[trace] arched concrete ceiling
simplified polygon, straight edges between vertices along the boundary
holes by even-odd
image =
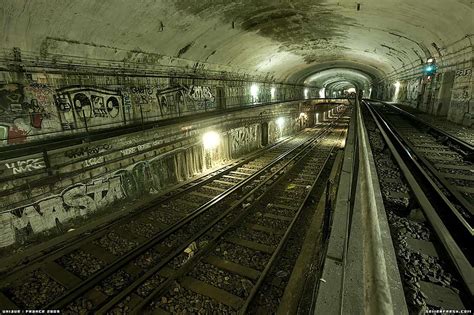
[[[173,64],[174,59],[205,63],[209,69],[228,68],[254,74],[266,74],[278,81],[302,82],[313,73],[333,67],[359,70],[371,77],[381,77],[405,65],[423,60],[430,55],[436,56],[455,42],[470,34],[473,29],[473,9],[471,0],[327,0],[302,0],[286,1],[266,0],[206,1],[184,0],[180,1],[130,0],[3,0],[0,9],[0,48],[20,47],[25,52],[39,53],[44,56],[53,53],[111,60],[133,61],[137,53],[149,53],[153,62]],[[357,10],[357,1],[361,4]]]
[[[307,77],[304,83],[308,85],[312,85],[323,88],[328,88],[328,86],[332,85],[336,82],[344,82],[349,84],[360,89],[368,89],[372,84],[374,77],[362,71],[348,68],[332,68],[317,72]]]

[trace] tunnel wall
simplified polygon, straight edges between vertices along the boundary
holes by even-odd
[[[72,224],[79,219],[118,211],[117,202],[122,206],[126,202],[153,196],[222,164],[231,159],[240,157],[261,147],[262,123],[268,123],[269,144],[274,143],[282,136],[289,135],[311,124],[307,119],[302,119],[301,112],[309,113],[304,117],[312,117],[316,111],[322,113],[334,107],[330,104],[318,104],[320,101],[282,103],[277,105],[269,105],[212,118],[156,128],[68,147],[61,148],[33,155],[19,157],[1,162],[0,177],[0,247],[25,243],[39,234],[64,232],[65,225]],[[220,144],[215,150],[204,150],[201,140],[202,134],[208,130],[218,130],[222,139]],[[285,117],[284,127],[280,129],[275,122],[278,117]]]
[[[22,72],[0,72],[0,146],[19,144],[49,138],[85,133],[114,128],[160,121],[171,118],[183,117],[197,114],[258,105],[264,103],[294,100],[317,97],[318,90],[310,87],[305,95],[303,86],[295,85],[225,79],[208,79],[167,77],[154,77],[143,75],[96,75],[61,73],[30,73],[26,70]],[[258,86],[258,91],[252,91],[252,86]]]
[[[446,117],[450,121],[470,127],[474,126],[474,80],[472,74],[474,68],[473,59],[474,55],[472,46],[468,37],[467,37],[448,46],[435,58],[438,69],[436,74],[429,76],[423,74],[423,63],[418,62],[404,69],[398,69],[396,74],[389,76],[377,86],[377,98],[401,103],[433,115]],[[395,85],[396,81],[400,82],[398,93]]]

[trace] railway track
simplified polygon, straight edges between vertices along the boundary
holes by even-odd
[[[57,309],[72,313],[86,313],[95,310],[99,312],[113,303],[125,288],[134,286],[143,291],[166,278],[162,274],[136,285],[138,281],[158,266],[163,266],[169,257],[175,257],[171,261],[178,265],[190,257],[203,244],[210,241],[209,236],[197,239],[195,235],[200,233],[203,226],[212,226],[216,231],[216,219],[221,222],[230,209],[245,208],[250,204],[249,193],[269,183],[299,156],[313,146],[316,138],[320,137],[333,127],[337,119],[321,128],[308,130],[271,148],[215,172],[197,181],[184,185],[174,194],[163,197],[160,202],[103,228],[95,233],[72,242],[3,275],[1,283],[0,304],[8,309]]]
[[[413,120],[398,109],[387,104],[370,102],[371,106],[387,123],[396,133],[403,142],[406,149],[417,159],[431,179],[440,189],[446,203],[449,204],[442,215],[449,217],[451,222],[456,222],[458,227],[463,229],[464,233],[459,233],[459,238],[472,239],[474,235],[473,229],[474,199],[474,166],[472,159],[474,148],[460,140],[438,131],[434,130],[429,126],[425,126],[418,120]],[[474,257],[470,253],[470,262],[474,262]]]
[[[347,126],[346,120],[340,129],[331,129],[320,135],[301,152],[280,166],[278,170],[250,191],[213,222],[194,235],[189,247],[194,254],[190,256],[178,251],[163,260],[146,274],[100,309],[98,313],[120,314],[126,312],[138,314],[153,312],[212,312],[230,314],[238,312],[245,313],[259,294],[263,284],[267,283],[271,267],[278,261],[288,237],[295,227],[303,206],[333,150]],[[148,292],[140,289],[149,281],[155,281],[154,288]]]
[[[453,285],[462,291],[462,296],[472,296],[474,287],[472,270],[473,256],[472,249],[473,237],[472,218],[473,194],[471,190],[474,184],[473,180],[472,147],[445,133],[424,125],[418,120],[414,120],[396,108],[382,102],[366,101],[364,110],[371,120],[370,124],[378,127],[379,133],[372,132],[373,139],[383,136],[384,144],[374,143],[382,155],[388,146],[398,166],[387,167],[392,163],[381,158],[378,167],[389,173],[381,178],[381,185],[385,193],[384,199],[391,200],[388,208],[407,209],[389,217],[401,229],[421,241],[413,241],[415,245],[426,240],[435,242],[444,255],[435,258],[417,253],[411,255],[406,249],[406,242],[402,241],[400,261],[411,264],[411,269],[402,266],[402,270],[409,270],[405,277],[412,279],[438,283],[445,285]],[[429,224],[425,227],[406,219],[407,213],[402,212],[417,206],[423,209],[422,214]],[[444,262],[454,279],[434,276],[433,270],[440,269],[439,261]],[[415,298],[406,298],[419,304],[427,296]],[[415,264],[423,267],[424,272],[414,265],[414,257],[421,257]],[[400,181],[396,178],[402,173],[404,180]],[[432,271],[427,266],[433,263],[435,267]],[[419,290],[419,286],[410,290],[414,292]],[[414,283],[408,283],[408,288]],[[404,225],[403,230],[399,225]]]
[[[471,127],[464,126],[447,121],[445,117],[439,117],[424,113],[407,106],[403,106],[402,104],[392,103],[392,105],[401,110],[409,114],[412,118],[420,120],[436,129],[441,130],[446,133],[453,136],[471,146],[474,146],[474,133]]]

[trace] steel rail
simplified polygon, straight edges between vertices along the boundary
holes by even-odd
[[[463,281],[466,288],[472,297],[474,294],[474,274],[472,264],[472,236],[467,241],[467,252],[463,251],[463,239],[461,239],[456,228],[441,218],[447,212],[455,215],[459,223],[463,223],[464,228],[469,228],[472,235],[472,227],[466,226],[467,222],[463,222],[463,218],[459,215],[454,207],[446,198],[441,191],[429,177],[410,152],[404,145],[387,123],[387,122],[366,103],[364,103],[379,129],[385,141],[408,183],[425,215],[433,228],[444,249]],[[471,260],[468,258],[471,254]]]
[[[264,269],[260,274],[258,279],[256,283],[253,287],[249,295],[246,299],[243,305],[239,311],[239,314],[245,315],[249,307],[256,295],[261,286],[264,282],[266,276],[267,276],[277,260],[277,259],[284,247],[289,237],[295,226],[296,222],[300,217],[307,202],[311,195],[314,188],[320,179],[321,174],[324,170],[327,164],[336,145],[334,145],[331,149],[323,163],[314,181],[311,185],[311,187],[307,192],[296,212],[293,219],[289,225],[278,245]],[[303,159],[309,155],[314,148],[310,151],[303,157],[300,159]]]
[[[470,154],[474,153],[474,146],[466,141],[459,138],[433,125],[419,118],[413,114],[406,111],[395,105],[384,102],[378,101],[378,102],[383,104],[388,107],[393,108],[400,112],[401,114],[406,116],[410,119],[417,122],[422,124],[428,127],[428,128],[436,133],[445,137],[454,144],[460,147],[465,154]]]
[[[451,200],[461,205],[468,212],[470,216],[467,220],[471,226],[473,225],[474,205],[462,195],[460,191],[453,186],[432,164],[424,155],[419,153],[415,146],[408,141],[399,133],[396,130],[390,122],[387,122],[397,134],[416,156],[421,160],[424,165],[444,187],[449,192],[451,196],[446,196]],[[399,109],[401,114],[408,117],[408,119],[413,120],[426,126],[430,129],[435,130],[435,133],[445,137],[445,141],[451,149],[462,155],[465,160],[469,160],[474,158],[474,152],[469,144],[463,144],[461,140],[440,130],[433,129],[434,127],[410,114],[403,111],[404,110]],[[395,106],[381,102],[379,102],[385,106],[390,106],[398,109],[396,106]]]
[[[302,144],[282,154],[275,159],[259,171],[253,174],[241,182],[202,205],[170,227],[162,231],[152,238],[140,246],[134,249],[123,256],[117,259],[104,270],[94,277],[90,277],[45,306],[46,309],[61,309],[79,297],[84,293],[88,291],[111,275],[119,270],[131,261],[159,243],[161,241],[184,226],[185,225],[223,200],[252,181],[256,179],[272,168],[273,166],[281,161],[294,152],[300,150],[306,144],[313,139],[309,139]]]
[[[423,163],[417,163],[417,165],[423,165],[432,174],[434,179],[440,183],[449,193],[448,195],[441,193],[443,199],[447,199],[447,203],[452,205],[447,207],[453,210],[460,221],[465,226],[471,237],[474,237],[473,225],[474,205],[464,198],[457,189],[454,188],[435,168],[426,158],[423,154],[420,154],[416,148],[412,145],[398,132],[393,124],[383,118],[379,111],[373,108],[375,112],[384,122],[395,136],[399,139],[403,146],[410,156],[414,157]],[[454,204],[461,205],[466,210],[467,214],[465,215],[459,213]],[[428,172],[423,171],[423,175],[427,175]]]
[[[292,163],[302,158],[301,155],[311,152],[313,145],[328,132],[334,123],[333,123],[322,132],[315,136],[310,143],[306,144],[304,148],[271,175],[266,178],[257,186],[244,195],[239,201],[235,202],[232,207],[227,210],[187,241],[186,244],[164,259],[156,266],[150,270],[133,284],[128,290],[120,293],[120,298],[114,299],[114,303],[108,303],[99,310],[99,314],[105,313],[109,310],[117,303],[127,295],[131,293],[140,285],[152,276],[157,273],[173,259],[183,251],[189,244],[205,234],[213,227],[235,209],[241,206],[250,197],[254,197],[255,193],[264,187],[270,182],[271,186],[258,197],[254,200],[258,200],[278,182],[283,176],[275,180],[274,177],[280,173],[284,173],[286,168]],[[204,249],[193,256],[186,264],[182,266],[180,270],[152,291],[138,304],[132,312],[132,314],[137,314],[158,294],[164,291],[172,281],[178,278],[196,263],[208,252],[212,249],[211,245],[236,224],[241,221],[252,207],[247,207],[221,231],[215,236]],[[306,148],[308,151],[305,153]]]
[[[126,221],[136,216],[138,212],[142,213],[155,207],[157,203],[165,202],[179,197],[180,196],[223,176],[224,175],[262,156],[272,150],[286,143],[294,137],[285,137],[285,138],[271,145],[222,167],[220,167],[196,178],[186,181],[167,190],[155,199],[125,215],[115,219],[95,229],[93,235],[86,231],[76,236],[74,240],[67,240],[64,246],[62,246],[63,242],[54,246],[56,248],[40,256],[33,258],[28,258],[27,263],[10,269],[6,272],[2,273],[2,279],[0,283],[4,283],[7,279],[20,270],[24,272],[26,268],[33,268],[35,264],[39,263],[54,256],[67,254],[69,252],[74,250],[81,245],[101,236],[102,234],[115,225]]]

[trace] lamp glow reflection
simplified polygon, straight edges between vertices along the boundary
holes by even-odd
[[[284,117],[279,117],[278,119],[277,117],[276,123],[280,129],[283,128],[285,121]]]
[[[250,93],[253,99],[256,100],[258,97],[259,89],[258,85],[254,84],[252,85],[251,85],[250,89]]]
[[[324,87],[320,89],[319,92],[319,97],[321,98],[325,98],[325,89]]]
[[[202,137],[203,145],[204,149],[209,150],[216,149],[220,142],[220,136],[217,132],[213,131],[207,131]]]
[[[393,99],[393,101],[397,101],[398,99],[398,97],[400,89],[401,83],[398,81],[397,80],[394,84],[395,88],[395,92],[394,93],[392,101]]]

